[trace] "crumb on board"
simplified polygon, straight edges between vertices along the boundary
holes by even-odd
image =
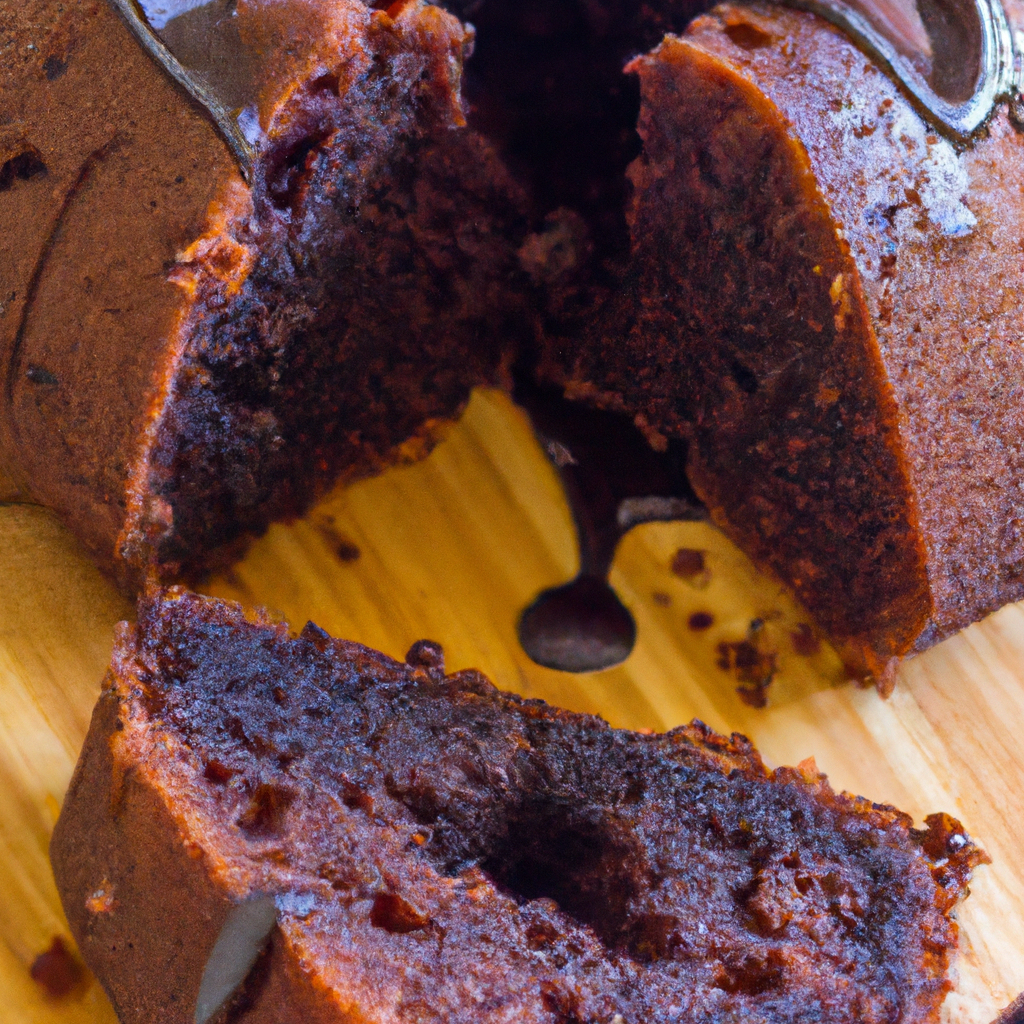
[[[718,657],[716,663],[722,671],[732,672],[740,684],[737,688],[737,693],[743,701],[751,707],[764,708],[767,704],[767,692],[777,668],[775,651],[763,649],[750,639],[739,641],[721,641],[717,646]]]
[[[30,977],[53,999],[65,999],[84,986],[87,976],[84,968],[65,943],[60,935],[54,937],[49,948],[44,952],[37,956],[30,968]]]

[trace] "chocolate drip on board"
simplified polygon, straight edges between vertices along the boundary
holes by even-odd
[[[696,520],[706,518],[705,510],[690,487],[685,474],[685,446],[672,440],[663,453],[655,451],[625,415],[588,408],[566,400],[555,390],[526,385],[517,388],[515,399],[529,412],[536,432],[561,480],[574,518],[581,562],[575,579],[542,592],[522,613],[517,631],[525,652],[538,664],[565,671],[586,672],[612,667],[627,658],[636,640],[636,622],[607,580],[619,540],[632,527],[646,521]]]

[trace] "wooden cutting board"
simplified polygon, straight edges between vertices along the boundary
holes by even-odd
[[[272,528],[230,572],[208,582],[206,592],[279,611],[298,629],[309,618],[331,632],[401,657],[414,640],[426,637],[443,642],[449,669],[481,667],[499,686],[606,717],[613,725],[661,730],[697,717],[719,730],[745,732],[772,764],[793,764],[813,755],[836,787],[896,805],[920,819],[938,809],[958,815],[994,861],[977,872],[971,896],[960,911],[961,943],[956,989],[944,1007],[949,1024],[988,1024],[1024,987],[1024,606],[1011,606],[902,667],[895,695],[888,701],[844,682],[836,656],[810,634],[802,610],[715,531],[704,524],[650,524],[628,534],[617,554],[613,583],[638,620],[639,640],[633,655],[619,668],[579,677],[539,668],[522,653],[514,636],[517,613],[543,588],[568,580],[575,571],[575,538],[561,492],[522,415],[500,393],[476,393],[466,414],[427,460],[334,493],[301,522]],[[84,974],[67,995],[51,995],[30,970],[56,937],[71,945],[49,870],[46,849],[109,655],[113,624],[132,612],[49,513],[32,506],[0,505],[0,1020],[7,1024],[111,1024],[116,1019],[97,983]],[[752,708],[739,694],[736,662],[752,652],[777,666],[765,709]],[[39,963],[52,988],[68,964],[53,955]],[[703,551],[705,570],[693,573],[694,555],[676,560],[678,550]]]

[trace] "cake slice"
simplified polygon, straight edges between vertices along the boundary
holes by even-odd
[[[720,6],[630,65],[643,91],[639,127],[645,150],[633,166],[631,289],[619,321],[601,319],[574,344],[560,337],[546,368],[571,394],[629,412],[662,445],[670,438],[687,442],[690,481],[716,521],[750,556],[793,588],[856,673],[891,681],[896,658],[929,646],[1010,601],[1024,598],[1024,536],[1020,482],[1024,468],[1024,426],[1019,398],[1024,379],[1019,340],[1024,329],[1019,241],[1024,235],[1024,138],[1003,103],[982,132],[965,144],[952,142],[921,115],[901,88],[845,34],[811,13],[762,4]],[[1020,2],[1008,0],[1007,11],[1019,18]]]
[[[437,644],[417,642],[403,664],[309,625],[295,638],[279,623],[179,589],[146,595],[136,624],[120,626],[111,669],[51,845],[60,895],[81,953],[107,989],[123,1024],[249,1022],[647,1024],[744,1021],[919,1024],[938,1020],[957,940],[953,913],[982,854],[955,820],[935,814],[920,831],[898,810],[834,792],[812,764],[769,771],[744,737],[723,738],[697,722],[656,736],[612,729],[602,720],[500,692],[475,670],[446,675]]]
[[[369,472],[428,450],[436,422],[459,413],[474,385],[498,382],[519,336],[529,328],[516,252],[526,230],[524,197],[481,136],[466,130],[460,87],[462,63],[472,44],[472,32],[438,6],[404,0],[380,10],[355,0],[240,0],[194,8],[168,21],[163,34],[174,40],[179,22],[220,10],[226,52],[206,56],[231,66],[240,119],[256,157],[248,181],[210,116],[149,57],[106,0],[27,0],[0,12],[0,143],[0,497],[29,499],[55,509],[106,569],[134,588],[149,574],[191,579],[227,553],[224,547],[280,517],[296,515],[335,480]]]

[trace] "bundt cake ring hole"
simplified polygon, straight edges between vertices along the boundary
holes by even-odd
[[[641,151],[636,126],[641,104],[636,79],[622,72],[627,59],[658,41],[644,26],[636,5],[614,0],[589,5],[577,0],[528,0],[524,3],[495,0],[451,0],[450,9],[472,22],[477,32],[474,52],[466,67],[465,94],[470,106],[469,124],[493,141],[517,178],[525,183],[531,196],[534,232],[558,233],[570,219],[568,211],[580,219],[569,243],[581,250],[584,239],[595,247],[585,272],[604,277],[603,261],[623,256],[629,243],[625,217],[626,167]]]

